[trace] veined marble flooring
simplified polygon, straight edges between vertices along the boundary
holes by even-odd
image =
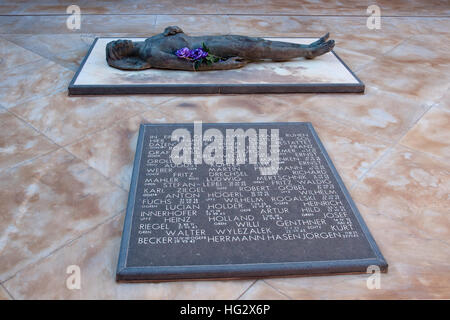
[[[0,299],[132,299],[377,299],[450,298],[450,2],[443,0],[419,1],[377,0],[381,13],[381,30],[368,30],[366,8],[375,1],[310,1],[220,0],[215,2],[198,0],[182,1],[80,1],[81,25],[79,30],[68,30],[66,9],[73,1],[30,1],[4,0],[0,5]],[[190,122],[196,120],[207,122],[308,121],[312,122],[389,264],[389,273],[381,275],[380,289],[368,290],[366,274],[337,276],[233,281],[195,281],[152,284],[116,284],[114,277],[138,128],[140,122]],[[191,34],[212,34],[231,33],[270,37],[317,37],[328,31],[336,42],[335,50],[366,85],[366,94],[190,95],[67,97],[67,87],[94,38],[98,36],[128,37],[153,35],[162,31],[166,25],[178,25]],[[75,264],[81,269],[81,290],[71,290],[66,287],[67,268]]]

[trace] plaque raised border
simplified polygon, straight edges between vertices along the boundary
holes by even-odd
[[[296,262],[233,264],[188,265],[184,266],[154,266],[130,267],[126,266],[137,186],[144,139],[145,128],[149,126],[169,126],[192,125],[179,123],[163,124],[141,124],[137,143],[127,207],[122,236],[116,275],[116,282],[151,282],[193,280],[238,279],[316,275],[366,273],[369,266],[374,265],[379,267],[381,272],[387,272],[388,265],[338,173],[325,149],[311,123],[307,122],[276,122],[279,126],[300,124],[307,125],[348,203],[375,257],[371,258],[344,260],[310,261]],[[230,123],[214,123],[214,125],[229,125]],[[237,126],[250,123],[232,123]],[[251,123],[262,125],[275,123]]]

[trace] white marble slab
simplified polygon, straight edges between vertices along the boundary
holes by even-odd
[[[87,86],[91,87],[140,86],[144,85],[155,86],[205,85],[232,86],[272,85],[276,86],[289,85],[303,85],[310,86],[315,84],[336,86],[343,85],[356,86],[360,85],[364,86],[338,58],[335,54],[331,52],[311,60],[299,58],[284,62],[277,62],[267,61],[251,63],[240,69],[202,72],[155,69],[150,69],[139,71],[125,71],[110,67],[107,63],[105,57],[105,47],[107,43],[119,38],[98,38],[80,71],[71,83],[71,87]],[[308,44],[318,39],[312,38],[267,38],[265,39]],[[127,38],[134,41],[141,41],[146,38]],[[335,91],[342,92],[342,88]],[[324,92],[333,92],[328,90]],[[348,92],[357,92],[353,90]]]

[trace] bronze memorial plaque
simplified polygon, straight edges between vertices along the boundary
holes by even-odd
[[[233,123],[143,124],[140,128],[117,271],[117,281],[164,281],[190,279],[248,278],[321,274],[367,272],[369,266],[377,266],[381,272],[387,272],[387,264],[320,141],[311,123],[285,122],[281,123]]]

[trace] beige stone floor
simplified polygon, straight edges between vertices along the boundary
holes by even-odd
[[[366,7],[376,1],[265,1],[261,0],[203,1],[31,1],[3,0],[0,7],[0,299],[93,299],[97,298],[194,299],[340,299],[450,298],[450,1],[395,1],[377,0],[382,16],[380,31],[366,28]],[[367,290],[367,274],[263,280],[183,282],[151,284],[117,284],[114,278],[138,126],[142,122],[185,122],[195,120],[214,122],[239,121],[312,121],[390,266],[389,273],[381,275],[381,289]],[[67,97],[67,86],[95,36],[145,36],[160,32],[165,26],[175,24],[190,33],[237,33],[262,36],[318,36],[329,30],[337,43],[335,50],[367,85],[366,94],[290,94],[272,95]],[[81,29],[73,31],[66,29],[66,6],[76,2],[82,9]],[[66,267],[77,264],[81,270],[81,290],[66,289]]]

